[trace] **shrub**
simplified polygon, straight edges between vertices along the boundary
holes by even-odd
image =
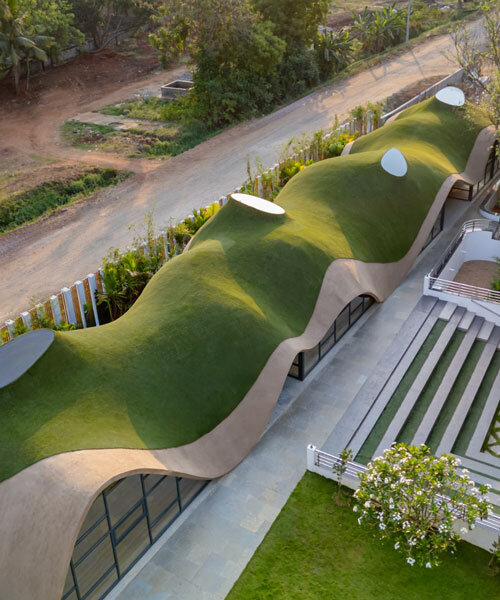
[[[353,493],[357,501],[353,510],[359,514],[358,522],[374,529],[377,535],[394,543],[394,548],[406,557],[406,562],[412,566],[416,564],[430,568],[439,564],[441,555],[448,551],[454,552],[460,537],[455,531],[454,524],[459,519],[463,521],[462,534],[474,528],[476,520],[486,518],[491,508],[485,498],[489,488],[483,485],[476,487],[464,468],[461,474],[457,471],[460,461],[450,455],[444,455],[439,458],[432,457],[427,446],[408,446],[402,443],[385,450],[382,457],[375,458],[368,466],[367,471],[360,476],[360,487]]]

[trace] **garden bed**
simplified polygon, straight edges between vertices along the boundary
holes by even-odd
[[[332,498],[335,488],[334,482],[308,472],[299,483],[244,571],[225,600],[322,600],[329,599],[384,600],[471,600],[490,600],[498,596],[500,578],[492,575],[487,565],[490,557],[490,553],[461,541],[456,555],[446,557],[440,567],[427,569],[407,565],[401,555],[395,552],[391,544],[381,542],[365,528],[360,527],[350,506],[338,506]]]

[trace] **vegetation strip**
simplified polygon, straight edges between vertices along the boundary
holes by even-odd
[[[446,324],[444,320],[438,320],[434,326],[406,372],[400,382],[396,390],[365,441],[355,459],[359,463],[366,464],[370,461],[382,438],[384,433],[391,422],[404,399],[432,349],[439,338]]]
[[[445,556],[440,567],[429,569],[406,566],[391,543],[379,541],[368,529],[359,526],[351,506],[339,506],[334,502],[335,484],[326,478],[307,472],[295,489],[240,577],[225,600],[317,600],[329,598],[355,598],[359,600],[394,600],[404,598],[408,600],[471,600],[490,600],[498,593],[498,577],[493,577],[488,569],[489,553],[464,542],[460,543],[456,556]],[[382,573],[391,574],[383,578]]]
[[[48,182],[18,195],[12,196],[0,201],[0,234],[33,221],[42,216],[78,200],[89,196],[99,189],[117,184],[125,179],[131,173],[109,168],[90,169],[76,179],[55,181]]]

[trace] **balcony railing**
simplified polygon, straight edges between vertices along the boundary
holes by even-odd
[[[460,230],[456,235],[442,256],[439,262],[428,275],[429,278],[438,278],[440,274],[464,238],[466,234],[479,231],[495,232],[498,226],[497,222],[486,219],[472,219],[464,222]]]
[[[482,301],[491,302],[500,304],[500,291],[497,291],[457,282],[428,276],[429,288],[434,290]]]

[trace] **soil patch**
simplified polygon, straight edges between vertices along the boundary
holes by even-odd
[[[463,264],[455,277],[454,281],[458,283],[462,283],[487,289],[491,289],[492,280],[494,276],[498,276],[499,269],[499,265],[497,262],[481,260],[475,260],[471,261],[468,261]]]

